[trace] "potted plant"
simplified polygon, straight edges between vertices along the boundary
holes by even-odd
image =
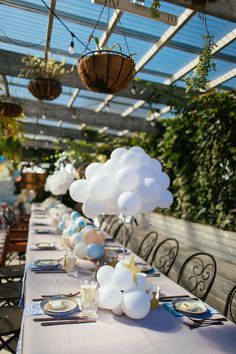
[[[7,94],[1,96],[0,99],[0,118],[5,117],[12,118],[20,116],[22,113],[22,108],[19,104],[13,103],[11,98],[9,94],[9,92],[7,92]],[[2,91],[1,87],[0,86],[0,91]]]
[[[115,44],[110,48],[106,47],[103,49],[99,49],[99,41],[97,37],[93,37],[97,45],[98,50],[92,51],[80,57],[78,63],[78,72],[81,80],[88,89],[95,92],[104,93],[114,93],[119,91],[126,87],[133,77],[135,66],[134,60],[130,56],[123,54],[121,48],[119,44]],[[119,47],[119,51],[112,50],[117,46]]]
[[[22,58],[22,62],[25,64],[26,68],[21,71],[20,77],[33,77],[28,84],[28,88],[32,95],[40,100],[53,100],[57,98],[61,94],[62,88],[60,81],[60,77],[67,73],[65,66],[65,61],[60,62],[62,63],[57,63],[55,59],[53,58],[44,59],[37,56],[32,56],[28,55]]]

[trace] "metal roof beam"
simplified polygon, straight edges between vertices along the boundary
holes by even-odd
[[[156,55],[171,39],[194,15],[196,13],[192,10],[186,9],[180,16],[178,21],[178,25],[174,27],[172,26],[168,28],[168,29],[161,37],[146,53],[135,66],[135,73],[137,73]],[[136,110],[140,108],[145,104],[145,100],[141,100],[121,114],[123,117],[127,117],[128,115],[132,113]]]
[[[126,0],[114,0],[112,1],[108,1],[107,4],[110,8],[113,8],[139,16],[158,21],[163,22],[167,24],[175,26],[175,24],[176,26],[178,21],[178,17],[172,14],[167,13],[160,11],[159,16],[160,17],[154,18],[152,17],[150,11],[149,7],[145,7],[145,6],[130,2]],[[106,0],[91,0],[92,3],[101,4],[99,5],[104,5],[105,1]]]
[[[63,117],[63,121],[74,124],[81,124],[85,123],[91,126],[103,127],[106,126],[110,129],[118,130],[122,130],[127,129],[133,132],[140,131],[148,132],[152,132],[153,130],[145,119],[142,119],[134,117],[129,117],[124,121],[119,114],[114,114],[107,112],[97,114],[92,110],[81,108],[76,111],[77,115],[75,120],[72,116],[73,110],[69,110],[64,106],[45,102],[43,105],[44,111],[46,114],[48,120],[53,120],[60,121]],[[41,118],[42,110],[40,103],[36,101],[30,100],[23,100],[23,110],[25,115],[29,117]],[[16,98],[14,101],[18,103],[22,102],[21,100]]]
[[[189,72],[194,69],[197,65],[199,60],[199,56],[197,56],[197,57],[179,70],[171,76],[171,77],[164,81],[164,84],[169,85],[177,81],[184,76]],[[212,56],[231,43],[236,37],[236,28],[216,42],[216,46],[214,48],[212,52]]]
[[[205,7],[200,6],[200,4],[197,8],[196,4],[194,7],[192,0],[164,0],[167,2],[187,8],[193,9],[197,11],[203,12],[212,16],[223,18],[223,19],[231,21],[236,22],[236,1],[234,0],[218,0],[214,2],[211,2],[207,1]]]

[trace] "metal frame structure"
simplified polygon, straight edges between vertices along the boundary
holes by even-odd
[[[50,137],[66,136],[68,133],[79,139],[77,126],[86,125],[92,127],[100,132],[120,136],[142,131],[149,132],[153,131],[152,121],[171,112],[171,108],[168,104],[168,97],[162,97],[159,112],[147,117],[148,107],[146,101],[151,92],[145,83],[151,79],[156,90],[164,91],[168,86],[171,94],[184,97],[185,91],[181,83],[183,76],[192,71],[198,63],[201,47],[190,40],[181,41],[181,35],[185,27],[191,25],[199,9],[193,8],[191,0],[163,0],[164,8],[177,9],[177,13],[161,11],[160,18],[155,21],[151,17],[147,7],[127,0],[107,1],[113,13],[107,25],[103,16],[96,26],[99,33],[99,47],[103,48],[113,37],[118,38],[125,31],[128,40],[134,41],[137,46],[142,42],[150,45],[136,63],[135,74],[143,80],[135,84],[135,90],[132,83],[117,95],[92,95],[85,89],[76,73],[71,73],[62,78],[62,83],[67,91],[62,93],[66,103],[53,103],[47,104],[37,103],[25,96],[23,102],[26,115],[32,119],[24,123],[26,133],[31,134],[35,130],[43,111],[47,112],[47,118],[51,119],[52,126],[43,124],[45,136],[50,144]],[[56,55],[66,55],[71,60],[76,58],[82,53],[77,53],[73,55],[68,54],[65,46],[59,49],[54,45],[55,27],[56,21],[53,16],[43,4],[37,4],[28,0],[0,0],[0,7],[42,16],[48,16],[48,21],[45,44],[36,44],[28,39],[5,35],[4,28],[1,28],[0,41],[3,45],[3,49],[0,49],[0,72],[4,89],[6,94],[18,90],[26,90],[27,82],[20,83],[16,79],[22,67],[21,58],[25,53],[21,50],[34,47],[37,51],[44,52],[46,59],[50,52]],[[232,29],[232,23],[230,22],[228,34],[222,27],[222,36],[218,36],[213,54],[215,59],[225,64],[225,71],[209,80],[207,91],[217,86],[221,89],[229,89],[233,87],[225,83],[236,77],[236,70],[233,66],[236,62],[233,45],[236,37],[236,28]],[[62,0],[47,0],[48,5],[54,10],[59,17],[69,25],[82,26],[86,31],[94,26],[97,19],[83,12],[83,9],[100,9],[105,0],[94,0],[78,1],[79,5],[75,5],[73,0],[68,1],[75,7],[82,10],[78,12],[62,8]],[[164,50],[173,51],[194,58],[171,74],[167,70],[149,65],[161,55]],[[214,3],[207,3],[204,13],[229,21],[236,22],[236,5],[234,0],[219,0]],[[133,19],[135,25],[137,19],[144,21],[144,25],[152,23],[154,28],[155,24],[163,25],[165,29],[161,34],[149,32],[137,26],[127,26],[127,17]],[[82,101],[88,101],[88,107],[84,108],[78,103]],[[124,20],[126,26],[120,27],[120,19]],[[56,121],[61,123],[53,129],[53,125]],[[22,96],[15,94],[16,98],[22,101]],[[222,50],[231,45],[232,50]],[[68,95],[68,88],[74,89]],[[102,112],[106,107],[109,112]]]

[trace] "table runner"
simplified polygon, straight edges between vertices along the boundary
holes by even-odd
[[[125,354],[183,354],[187,353],[196,354],[211,354],[226,353],[235,354],[236,342],[236,326],[228,320],[223,326],[214,326],[191,331],[183,322],[184,318],[176,318],[161,305],[155,310],[151,310],[147,317],[141,320],[133,320],[124,316],[114,316],[111,311],[99,309],[99,318],[96,324],[69,325],[43,328],[39,323],[33,322],[32,316],[26,318],[24,322],[24,329],[22,343],[22,354],[79,354],[96,354],[100,353]],[[65,274],[37,274],[28,271],[25,287],[25,303],[30,304],[33,298],[37,298],[43,294],[50,294],[76,292],[79,288],[79,279],[69,277]],[[32,214],[30,226],[26,262],[31,263],[39,258],[59,258],[64,255],[66,251],[45,251],[42,256],[42,252],[31,251],[30,247],[36,242],[60,242],[60,235],[38,235],[33,233],[34,214]],[[150,278],[153,283],[160,286],[162,290],[162,295],[190,294],[184,289],[162,274],[160,278]],[[86,266],[87,261],[80,261],[81,266]],[[46,216],[46,221],[50,222],[50,218]],[[130,254],[125,257],[130,259]]]

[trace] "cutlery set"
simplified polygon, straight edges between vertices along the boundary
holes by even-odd
[[[182,322],[187,326],[188,326],[190,330],[196,329],[202,327],[208,327],[214,325],[221,325],[225,324],[222,322],[228,321],[227,318],[224,317],[212,318],[198,319],[187,316],[185,317],[194,323]]]
[[[32,320],[35,322],[39,322],[43,327],[59,325],[76,324],[90,323],[94,323],[97,321],[93,319],[89,319],[88,317],[70,316],[71,317],[64,317],[46,318],[36,318]]]

